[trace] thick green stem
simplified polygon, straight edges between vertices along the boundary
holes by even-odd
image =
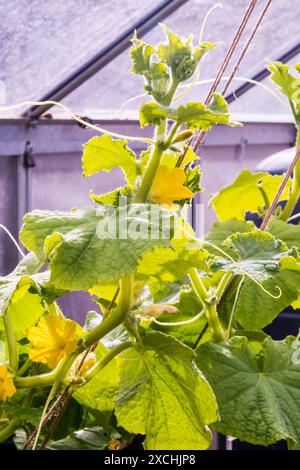
[[[291,191],[290,196],[282,212],[281,217],[280,215],[281,220],[287,221],[289,217],[290,217],[294,210],[298,201],[298,199],[300,195],[300,161],[299,159],[295,166],[293,178],[293,186]],[[296,143],[296,149],[297,151],[300,147],[300,129],[298,129]]]
[[[218,304],[223,294],[224,293],[234,277],[232,273],[228,271],[228,272],[224,274],[216,290],[216,295],[215,293]]]
[[[119,303],[117,308],[106,316],[102,323],[87,335],[84,342],[84,346],[88,347],[98,341],[124,321],[128,312],[130,309],[132,300],[133,292],[133,275],[132,274],[122,277],[120,283],[120,288]]]
[[[258,183],[258,188],[260,191],[264,201],[265,209],[266,210],[268,210],[270,206],[270,203],[267,193],[263,187],[259,184]]]
[[[172,126],[172,127],[167,137],[166,144],[165,142],[165,147],[168,148],[172,143],[174,139],[176,133],[180,126],[180,124],[176,123]]]
[[[158,168],[164,150],[163,141],[164,143],[166,124],[166,120],[164,120],[160,126],[158,126],[156,133],[156,144],[153,150],[152,155],[146,168],[144,174],[141,184],[137,190],[134,200],[134,202],[139,203],[144,203],[147,199],[150,190]]]
[[[129,341],[128,342],[122,343],[118,345],[114,348],[105,356],[92,367],[84,377],[85,382],[86,382],[92,379],[101,370],[119,354],[126,349],[134,346],[134,342]]]
[[[213,335],[214,340],[220,342],[225,340],[225,334],[219,319],[216,307],[217,297],[214,302],[210,298],[208,293],[201,279],[200,278],[196,269],[192,268],[189,272],[189,276],[191,281],[192,286],[199,299],[206,309],[206,316]]]
[[[32,365],[32,361],[31,359],[27,359],[25,362],[20,368],[17,373],[18,376],[20,377],[24,375],[30,367]]]
[[[9,439],[20,426],[21,424],[21,420],[19,419],[12,419],[6,426],[1,429],[0,430],[0,443],[4,442],[5,440]]]
[[[77,353],[75,353],[70,356],[65,357],[59,364],[55,369],[48,373],[34,376],[29,376],[25,377],[15,376],[14,381],[16,388],[31,388],[41,386],[46,386],[54,384],[58,380],[59,380],[64,376],[66,369],[68,370]]]
[[[19,360],[18,352],[18,348],[13,328],[10,317],[6,314],[3,317],[3,321],[5,329],[7,342],[8,344],[9,361],[10,367],[17,372]]]
[[[180,83],[176,80],[172,79],[172,82],[166,95],[162,103],[165,106],[169,106],[171,103],[176,91],[179,84]]]

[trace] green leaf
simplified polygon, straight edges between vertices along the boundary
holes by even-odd
[[[153,103],[142,104],[141,108],[140,109],[140,124],[143,129],[146,126],[151,124],[155,125],[159,125],[163,119],[167,118],[167,112],[166,108],[161,106],[157,103],[153,102]]]
[[[273,217],[270,221],[268,225],[268,231],[277,239],[281,240],[290,248],[295,247],[300,250],[300,225],[294,225]]]
[[[192,366],[194,355],[193,351],[176,340],[161,333],[148,334],[143,340],[144,344],[143,350],[130,349],[124,353],[121,367],[120,386],[116,403],[116,413],[118,424],[130,432],[146,434],[145,448],[151,450],[185,449],[205,449],[209,447],[211,440],[211,435],[207,425],[217,420],[216,404],[214,396],[206,381],[196,368]]]
[[[233,218],[223,222],[215,222],[211,229],[205,237],[205,241],[222,248],[223,251],[230,253],[230,248],[223,244],[224,241],[233,234],[238,233],[245,233],[253,231],[256,228],[252,222],[241,221]],[[220,252],[211,246],[207,245],[207,250],[211,253],[220,256]]]
[[[281,290],[281,295],[277,298],[273,298],[265,292],[256,284],[252,280],[247,280],[242,286],[235,311],[235,319],[246,329],[254,330],[263,328],[272,322],[277,316],[281,312],[293,302],[297,299],[300,293],[300,265],[293,257],[283,259],[281,263],[279,272],[269,279],[264,281],[263,285],[266,290],[278,296],[278,290],[276,286]],[[233,301],[233,292],[226,301],[223,307],[229,313],[231,309]]]
[[[18,419],[23,421],[26,423],[36,427],[39,423],[42,414],[43,408],[41,407],[37,408],[29,407],[24,407],[23,405],[16,403],[12,401],[7,401],[2,403],[0,409],[3,414],[10,419]]]
[[[150,45],[143,41],[137,38],[136,31],[132,39],[133,47],[130,48],[130,57],[133,65],[130,71],[140,76],[150,70],[150,62],[151,56],[155,53],[155,49]]]
[[[298,298],[300,291],[300,281],[299,264],[295,258],[289,257],[280,261],[280,268],[277,273],[273,273],[271,278],[264,281],[263,285],[266,290],[278,297],[278,291],[277,286],[281,289],[281,296],[278,298],[273,298],[265,292],[255,283],[249,279],[246,280],[241,288],[235,311],[235,318],[242,326],[248,330],[254,330],[263,328],[272,322],[283,309],[287,307]],[[225,239],[236,232],[245,233],[249,233],[254,227],[252,222],[239,221],[234,218],[225,222],[216,222],[206,238],[206,239],[230,254],[230,248],[222,244]],[[221,305],[222,316],[229,318],[234,300],[235,296],[235,289],[230,289]],[[273,235],[282,239],[279,230],[275,230],[275,226],[271,220],[270,228]],[[288,247],[294,247],[295,237],[291,238],[290,243],[287,236],[284,241]],[[219,255],[219,252],[207,245],[207,250],[214,255]],[[276,224],[276,226],[283,228],[283,224]],[[293,226],[291,226],[291,233],[293,230]]]
[[[129,186],[125,186],[117,188],[116,189],[110,192],[99,195],[94,194],[93,191],[90,191],[90,196],[94,202],[100,204],[105,205],[107,204],[115,207],[119,207],[121,199],[123,198],[127,198],[129,199],[132,193],[132,192]]]
[[[19,340],[25,337],[27,333],[27,328],[36,324],[39,319],[45,310],[42,304],[42,297],[38,294],[34,294],[27,290],[21,297],[16,300],[12,299],[11,303],[9,305],[7,310],[7,314],[10,318],[16,339]],[[0,329],[2,329],[1,320],[0,321]]]
[[[279,271],[280,261],[282,258],[290,255],[287,246],[279,240],[277,240],[269,233],[256,230],[248,233],[235,233],[225,240],[223,244],[230,248],[231,259],[227,258],[219,258],[213,261],[211,265],[213,271],[221,270],[225,272],[230,271],[236,275],[245,275],[258,281],[263,281],[275,273]]]
[[[174,233],[174,237],[171,241],[172,247],[156,247],[153,251],[144,254],[137,268],[137,278],[149,284],[152,295],[165,292],[168,287],[166,284],[173,283],[184,278],[192,266],[204,271],[208,269],[206,263],[207,255],[207,251],[202,249],[200,242],[195,240],[195,236],[193,230],[187,222],[181,225],[179,223]]]
[[[164,25],[161,25],[167,38],[167,43],[162,43],[159,45],[158,52],[159,59],[171,67],[173,78],[179,82],[184,81],[191,77],[194,73],[201,58],[205,55],[207,51],[214,48],[217,44],[208,43],[204,42],[193,48],[192,41],[193,38],[191,34],[187,39],[181,37],[174,33]]]
[[[80,404],[89,408],[98,410],[109,418],[114,408],[114,401],[116,396],[119,377],[119,362],[118,358],[114,358],[111,362],[86,384],[76,389],[73,396]],[[108,351],[100,342],[95,352],[98,360],[105,356]]]
[[[30,253],[20,262],[12,273],[4,277],[0,277],[0,316],[4,315],[14,296],[14,301],[15,301],[27,292],[30,287],[32,287],[39,291],[41,285],[48,280],[48,272],[44,273],[36,274],[41,266],[35,255]]]
[[[245,168],[239,175],[233,183],[222,189],[212,200],[213,207],[218,217],[222,222],[232,218],[240,219],[244,219],[246,212],[258,212],[263,206],[265,202],[259,186],[264,190],[270,202],[272,201],[285,175],[271,175],[267,173],[252,173]],[[279,200],[287,200],[291,186],[291,181],[290,179]]]
[[[291,67],[282,63],[277,60],[267,67],[271,72],[270,78],[274,83],[278,85],[280,92],[287,97],[294,109],[296,121],[299,125],[300,119],[300,111],[299,96],[300,78],[295,76],[290,73]],[[292,67],[299,73],[299,65]]]
[[[189,168],[189,166],[185,171],[185,180],[184,185],[188,188],[194,193],[203,191],[203,189],[201,185],[202,173],[201,169],[199,165],[198,165],[193,168]]]
[[[256,357],[246,338],[242,337],[236,337],[225,343],[206,343],[197,350],[197,364],[205,375],[212,387],[216,395],[221,419],[214,427],[219,432],[237,437],[241,440],[254,444],[267,445],[273,444],[282,439],[288,440],[291,448],[300,448],[300,411],[299,407],[300,395],[300,362],[295,360],[295,344],[293,339],[289,338],[283,341],[273,341],[270,337],[264,341],[260,355]]]
[[[96,136],[89,140],[84,146],[84,151],[82,159],[82,166],[84,171],[83,176],[89,176],[102,171],[110,171],[111,169],[120,167],[124,173],[129,185],[133,188],[136,176],[136,157],[133,151],[127,147],[128,142],[125,140],[114,140],[109,136],[104,134],[100,137]]]
[[[160,124],[163,119],[167,118],[180,124],[185,124],[189,129],[202,130],[207,130],[217,124],[234,125],[230,121],[229,116],[229,112],[226,101],[220,95],[214,94],[214,98],[211,105],[207,106],[200,102],[192,102],[182,105],[177,108],[164,107],[156,103],[151,103],[143,104],[140,109],[140,118],[141,128],[151,124],[156,125]]]
[[[74,432],[70,437],[60,440],[53,442],[46,447],[50,450],[102,450],[106,448],[109,442],[110,438],[105,432],[103,428],[99,427],[95,427],[93,428],[85,428],[82,430]]]
[[[180,292],[180,297],[178,302],[169,303],[178,309],[177,313],[159,315],[159,321],[167,323],[170,322],[176,322],[189,321],[195,317],[203,308],[196,294],[188,287],[183,287]],[[162,326],[152,322],[151,328],[157,331],[160,331],[164,333],[169,334],[188,346],[193,348],[200,334],[205,326],[207,321],[205,316],[203,316],[192,323],[188,323],[184,325],[176,326],[169,325],[167,326]]]
[[[28,249],[41,253],[45,242],[46,253],[50,261],[51,278],[50,282],[54,287],[73,290],[88,289],[98,284],[112,282],[121,276],[134,271],[142,255],[156,246],[169,246],[172,235],[173,213],[161,207],[148,204],[134,204],[123,207],[112,214],[103,208],[89,207],[68,212],[34,211],[24,217],[25,224],[22,230],[21,239]]]

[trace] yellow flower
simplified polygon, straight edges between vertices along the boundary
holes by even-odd
[[[6,365],[0,365],[0,401],[4,401],[12,396],[16,393],[16,390],[12,377],[9,375],[8,370]]]
[[[184,173],[184,169],[180,168],[170,168],[162,164],[158,169],[150,190],[149,194],[149,198],[150,202],[158,204],[164,204],[172,208],[174,201],[187,199],[193,197],[193,192],[189,189],[183,185],[185,176]]]
[[[49,315],[41,318],[37,326],[29,328],[27,332],[27,337],[34,347],[29,352],[29,356],[32,361],[46,364],[51,368],[55,368],[63,356],[68,355],[75,351],[77,346],[76,329],[76,322],[68,319],[62,319],[55,315]]]
[[[94,352],[89,352],[87,355],[85,351],[76,358],[76,359],[72,369],[75,374],[78,370],[79,375],[82,375],[86,373],[96,362],[97,361],[96,356]]]

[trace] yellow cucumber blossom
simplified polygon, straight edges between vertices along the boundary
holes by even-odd
[[[74,364],[72,368],[72,372],[75,374],[83,375],[84,374],[95,364],[97,360],[94,352],[89,352],[87,355],[86,352],[81,353],[76,359]]]
[[[165,205],[172,209],[174,206],[174,201],[185,200],[193,197],[194,195],[192,191],[184,185],[185,175],[183,168],[170,168],[165,165],[161,165],[158,169],[150,190],[149,194],[149,198],[150,202],[158,204]]]
[[[29,356],[32,361],[46,364],[51,368],[55,368],[64,355],[68,355],[75,351],[77,346],[76,327],[76,322],[72,320],[60,318],[55,315],[49,315],[41,318],[37,325],[37,326],[29,328],[27,332],[27,339],[31,342],[33,347],[29,352]]]
[[[1,366],[0,364],[0,401],[4,401],[8,398],[12,397],[16,392],[16,388],[15,388],[13,380],[8,371],[8,370],[7,366],[2,364]]]

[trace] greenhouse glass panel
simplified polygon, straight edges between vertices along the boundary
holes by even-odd
[[[131,65],[127,50],[118,57],[66,98],[63,102],[74,111],[96,117],[109,115],[117,118],[120,114],[130,117],[136,114],[139,105],[145,96],[131,100],[141,93],[141,80],[129,72]],[[279,0],[274,0],[243,61],[238,73],[239,77],[250,78],[256,70],[264,67],[267,62],[275,59],[296,43],[299,36],[297,22],[293,21],[296,16],[300,14],[300,2],[296,0],[291,0],[287,9],[286,3]],[[215,8],[208,20],[203,39],[206,41],[221,42],[215,50],[209,53],[203,62],[200,80],[206,80],[214,77],[220,65],[231,42],[239,22],[244,14],[248,3],[243,0],[224,1],[223,8]],[[183,34],[187,31],[192,32],[197,41],[202,22],[209,8],[219,2],[209,0],[189,0],[187,4],[178,9],[164,21],[167,26],[179,34]],[[256,86],[251,93],[255,97],[257,92],[260,103],[259,113],[269,114],[274,112],[274,105],[278,114],[285,114],[285,108],[277,105],[277,101],[268,95],[266,91],[258,90]],[[234,55],[228,69],[227,76],[231,71],[233,66],[252,30],[256,20],[254,16],[249,22],[241,42]],[[196,87],[187,95],[189,100],[205,99],[209,85],[202,84]],[[161,29],[158,25],[144,37],[147,42],[154,43],[164,38]],[[246,94],[242,102],[241,106],[237,106],[237,111],[246,114],[254,112],[254,107],[250,105],[253,99],[249,99],[249,108]],[[240,85],[241,81],[234,81],[230,91]],[[52,110],[57,116],[61,115],[61,110],[57,108]],[[281,27],[282,21],[289,25],[289,29]],[[257,8],[259,13],[265,5],[261,3]],[[269,106],[269,100],[273,105]]]
[[[5,89],[5,103],[10,104],[28,100],[36,100],[89,59],[99,50],[139,18],[155,8],[160,0],[125,0],[121,2],[117,0],[104,0],[100,2],[96,0],[50,0],[43,2],[39,0],[9,0],[11,1],[0,0],[0,13],[2,20],[0,35],[1,50],[0,65],[0,78],[2,85]],[[21,111],[13,111],[10,115],[18,115]]]

